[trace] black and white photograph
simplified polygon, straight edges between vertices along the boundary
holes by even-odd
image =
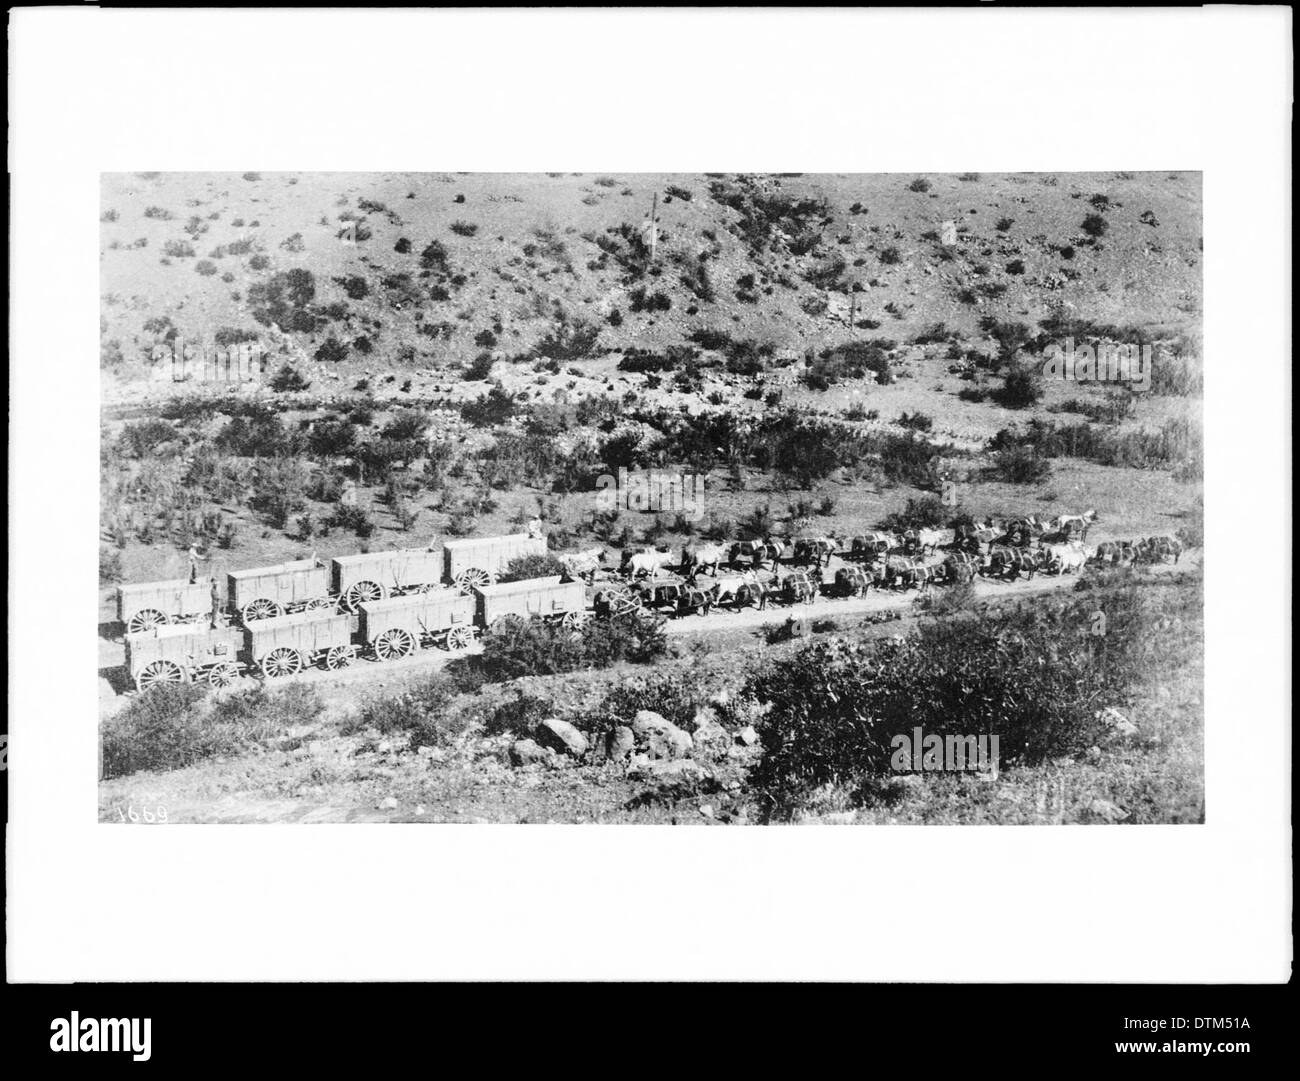
[[[170,822],[379,822],[1123,824],[1203,822],[1202,178],[1198,172],[1117,170],[1085,173],[814,174],[143,172],[104,175],[101,213],[101,822],[148,814]]]
[[[1282,8],[1010,8],[995,1],[944,8],[15,8],[10,17],[9,719],[0,753],[7,798],[7,972],[39,1054],[111,1052],[182,1066],[208,1055],[307,1068],[325,1015],[365,1032],[451,1034],[460,1024],[423,998],[423,984],[692,984],[719,1009],[742,984],[759,997],[710,1016],[758,1048],[767,984],[871,991],[889,1033],[980,1001],[1017,1019],[1005,1039],[1027,1059],[1255,1055],[1280,1037],[1265,1003],[1291,979],[1291,12]],[[254,1026],[276,1049],[258,1058],[232,1034]],[[1077,1011],[1037,987],[1079,988]],[[386,1070],[389,1045],[353,1040]]]

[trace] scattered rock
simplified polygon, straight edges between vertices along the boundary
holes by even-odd
[[[709,770],[692,759],[680,758],[673,760],[650,760],[630,771],[633,776],[664,782],[680,781],[687,782],[701,781],[709,776]]]
[[[692,737],[694,750],[697,755],[704,755],[710,757],[720,757],[725,755],[732,746],[732,735],[720,724],[713,720],[696,729]]]
[[[703,817],[710,818],[714,818],[714,807],[710,804],[704,804],[699,807],[699,812]]]
[[[1138,727],[1118,710],[1113,707],[1109,707],[1096,714],[1097,719],[1103,723],[1108,729],[1109,738],[1113,740],[1121,740],[1135,737],[1139,731]]]
[[[747,747],[756,745],[759,741],[759,737],[755,728],[751,725],[747,725],[738,732],[735,737],[736,741],[742,745]]]
[[[652,711],[639,711],[633,719],[632,729],[639,745],[643,745],[652,759],[677,759],[690,754],[693,744],[691,735]]]
[[[389,810],[395,810],[398,806],[398,801],[393,797],[385,798],[380,805],[380,809]]]
[[[547,718],[540,723],[537,730],[538,742],[557,751],[579,757],[589,749],[589,740],[575,725],[557,718]]]
[[[857,811],[842,811],[840,812],[830,812],[817,817],[814,821],[821,824],[840,825],[851,825],[857,822]]]
[[[532,739],[517,740],[511,747],[510,752],[511,763],[518,766],[545,762],[551,757],[549,752]]]
[[[427,812],[425,806],[422,804],[418,804],[415,809],[414,814],[418,816],[424,816]]]
[[[1094,817],[1110,823],[1116,823],[1129,818],[1129,813],[1111,802],[1103,799],[1098,798],[1091,801],[1088,808],[1089,813]]]

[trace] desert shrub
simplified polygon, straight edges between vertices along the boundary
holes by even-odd
[[[244,343],[258,341],[260,336],[256,330],[226,326],[221,326],[214,332],[214,341],[217,346],[223,348]]]
[[[299,253],[303,251],[305,247],[304,240],[301,233],[295,233],[281,241],[279,246],[281,249],[291,253]]]
[[[441,242],[433,240],[421,251],[420,264],[423,270],[450,276],[452,271],[446,248]]]
[[[918,498],[909,498],[905,510],[887,515],[879,522],[879,528],[883,530],[901,532],[906,530],[922,528],[939,528],[950,516],[950,510],[937,495],[926,495]]]
[[[900,250],[895,246],[887,246],[879,250],[877,256],[880,262],[885,265],[896,265],[900,263],[902,258]]]
[[[315,724],[324,706],[314,689],[297,683],[272,690],[263,687],[209,699],[205,686],[194,684],[173,684],[154,687],[133,699],[122,711],[104,722],[102,731],[105,775],[110,779],[143,770],[167,770],[181,768],[213,756],[237,754],[283,736],[287,730]]]
[[[564,564],[554,555],[549,553],[520,556],[511,561],[497,578],[497,582],[514,582],[523,580],[561,575],[565,573]]]
[[[99,556],[99,580],[101,584],[117,583],[122,581],[123,573],[120,551],[101,545]]]
[[[536,355],[564,362],[585,359],[601,353],[599,338],[600,326],[580,318],[571,319],[562,312],[552,329],[546,333],[535,349]]]
[[[366,509],[356,505],[339,504],[328,521],[329,526],[350,531],[360,538],[367,538],[373,534],[375,527],[374,523]]]
[[[909,432],[906,436],[895,433],[884,433],[879,451],[881,468],[888,479],[896,483],[904,483],[921,489],[938,489],[939,483],[936,448],[926,441]]]
[[[1014,366],[1005,374],[1003,386],[992,392],[991,396],[999,405],[1011,409],[1022,409],[1036,404],[1042,396],[1043,390],[1040,377],[1030,369],[1022,366]]]
[[[909,191],[917,193],[927,193],[931,190],[932,184],[928,179],[918,177],[910,182],[908,186]]]
[[[911,414],[905,412],[899,416],[897,422],[901,427],[920,432],[929,432],[933,426],[933,420],[929,415],[919,412],[915,412]]]
[[[155,418],[126,424],[119,435],[116,446],[118,453],[125,457],[136,459],[154,455],[161,445],[180,439],[178,431],[163,420]]]
[[[1040,482],[1050,475],[1050,462],[1033,447],[1018,446],[1006,448],[997,452],[994,457],[993,470],[996,477],[1008,483],[1023,484],[1032,484]]]
[[[217,268],[215,264],[209,260],[205,259],[198,261],[195,265],[195,271],[202,276],[211,276],[217,274]]]
[[[164,208],[156,206],[149,206],[144,212],[144,217],[159,220],[169,220],[173,218],[173,214]]]
[[[349,455],[354,449],[356,442],[356,429],[354,424],[346,419],[335,420],[317,420],[312,426],[307,437],[308,446],[312,453],[320,457],[340,457]]]
[[[892,774],[896,735],[908,738],[915,727],[937,736],[998,735],[1001,767],[1039,764],[1048,759],[1082,752],[1103,739],[1103,723],[1096,714],[1107,705],[1124,705],[1134,683],[1154,669],[1172,664],[1172,641],[1181,633],[1161,609],[1172,602],[1149,600],[1133,589],[1114,592],[1107,600],[1107,635],[1089,635],[1093,598],[1034,606],[1007,613],[985,613],[979,618],[926,622],[904,640],[873,643],[837,638],[812,644],[790,657],[767,665],[751,679],[745,693],[770,707],[758,724],[764,755],[750,775],[773,818],[791,815],[814,789],[829,783],[869,795],[872,781]]]
[[[337,363],[346,359],[349,351],[349,346],[331,335],[319,346],[314,355],[315,360],[328,363]]]
[[[365,279],[357,274],[344,277],[337,277],[333,280],[341,287],[349,298],[353,300],[361,300],[369,295],[369,286]]]
[[[451,223],[450,228],[452,232],[460,236],[467,237],[472,237],[477,233],[479,226],[475,224],[461,220],[458,220]]]
[[[1089,214],[1084,219],[1081,226],[1084,233],[1095,239],[1104,235],[1108,228],[1108,222],[1099,214]]]
[[[253,482],[253,494],[249,502],[251,508],[264,516],[269,525],[278,529],[285,528],[291,517],[304,509],[306,505],[306,489],[310,480],[308,469],[301,461],[285,458],[274,458],[259,463]]]
[[[286,362],[275,374],[270,382],[271,389],[278,392],[294,392],[308,390],[311,384],[296,368]]]
[[[170,258],[188,258],[195,256],[195,250],[191,244],[187,241],[175,240],[168,240],[164,246],[164,255]]]
[[[267,281],[254,283],[248,290],[247,302],[254,319],[265,327],[275,323],[282,331],[310,333],[315,330],[317,321],[309,306],[317,293],[314,275],[306,268],[294,268],[272,275]]]
[[[456,682],[444,673],[435,673],[412,682],[399,694],[369,700],[357,714],[342,725],[344,735],[373,730],[385,736],[403,732],[408,735],[410,747],[429,746],[446,747],[468,728],[469,718],[464,710],[450,709],[459,691]]]
[[[480,398],[462,403],[460,409],[462,419],[475,427],[490,428],[503,424],[513,416],[517,407],[517,400],[514,395],[506,391],[501,386],[493,386]]]

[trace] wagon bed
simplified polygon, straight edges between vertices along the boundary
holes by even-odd
[[[336,557],[331,560],[331,588],[349,611],[358,611],[361,604],[379,601],[416,589],[439,585],[443,580],[444,555],[441,549],[401,549]]]
[[[192,583],[187,579],[120,585],[117,590],[117,619],[129,633],[136,633],[169,623],[191,621],[209,613],[212,607],[211,588],[207,581]]]
[[[373,649],[377,658],[384,660],[408,656],[423,645],[436,644],[448,649],[465,649],[473,640],[473,624],[476,607],[476,600],[451,588],[365,603],[360,605],[359,632],[362,643]]]
[[[307,665],[321,663],[331,670],[348,666],[358,653],[352,642],[353,616],[318,609],[257,621],[244,627],[249,658],[268,677],[294,675]]]
[[[521,618],[556,618],[575,626],[582,622],[586,613],[586,589],[582,581],[566,582],[558,575],[476,588],[477,616],[481,626],[490,627],[496,620],[510,616]]]
[[[263,567],[227,572],[227,599],[229,608],[247,623],[281,617],[288,613],[310,607],[329,606],[328,569],[317,560],[307,559]]]
[[[537,537],[525,533],[486,538],[473,538],[448,541],[443,544],[444,562],[444,581],[454,584],[466,594],[492,584],[497,576],[515,559],[527,555],[545,555],[548,549],[545,536]]]

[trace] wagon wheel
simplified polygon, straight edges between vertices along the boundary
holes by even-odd
[[[278,603],[266,598],[257,598],[244,607],[241,614],[245,624],[255,621],[278,617],[284,615],[284,610]]]
[[[158,626],[167,624],[169,620],[166,614],[156,609],[147,608],[134,613],[127,622],[127,631],[131,633],[138,633],[149,630]]]
[[[356,613],[362,603],[372,602],[384,599],[386,593],[385,589],[381,584],[370,581],[359,581],[350,586],[344,595],[344,605],[350,613]]]
[[[137,677],[137,686],[140,691],[145,691],[151,687],[163,684],[176,684],[186,682],[186,676],[184,670],[177,664],[169,660],[156,660],[145,667]]]
[[[301,655],[295,650],[290,647],[280,647],[271,651],[261,662],[261,669],[264,675],[269,678],[276,678],[294,675],[301,671],[303,664]]]
[[[473,634],[470,628],[466,626],[458,626],[450,629],[446,637],[446,647],[450,650],[458,650],[468,648],[473,642]]]
[[[376,655],[382,660],[398,659],[409,656],[415,652],[416,646],[415,638],[406,630],[399,628],[393,628],[379,635],[374,644]]]
[[[564,613],[561,622],[564,627],[572,629],[579,629],[585,625],[588,619],[588,612],[579,610],[573,610]]]
[[[482,589],[492,583],[492,574],[480,568],[469,568],[455,576],[454,582],[462,594],[468,595],[475,589]]]
[[[207,671],[207,681],[213,688],[224,688],[231,685],[239,676],[239,667],[233,662],[228,661],[218,663]]]
[[[356,647],[349,645],[331,647],[327,653],[325,659],[325,665],[327,669],[333,671],[348,667],[355,660]]]
[[[317,597],[309,601],[307,607],[310,610],[319,610],[332,607],[333,603],[330,599],[322,597]]]

